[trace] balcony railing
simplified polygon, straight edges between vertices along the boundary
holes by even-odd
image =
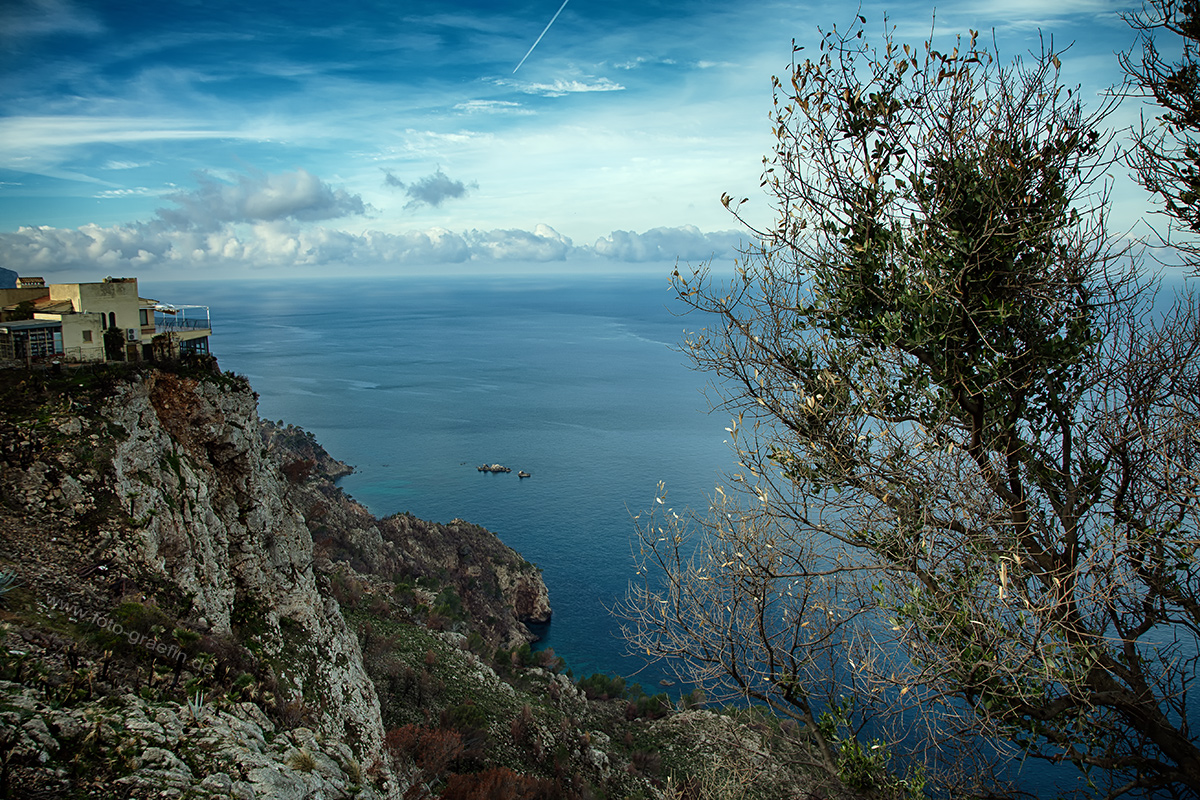
[[[160,303],[155,307],[154,322],[156,333],[179,331],[212,330],[208,306],[186,305],[175,305]]]
[[[155,329],[156,333],[177,330],[199,330],[206,329],[211,330],[211,321],[208,319],[190,319],[165,316],[161,317],[156,314],[155,321]]]

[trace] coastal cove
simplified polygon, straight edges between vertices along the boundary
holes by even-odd
[[[214,283],[141,281],[147,297],[157,292],[210,307],[213,321],[212,349],[223,369],[246,375],[260,397],[260,415],[309,429],[333,456],[356,466],[340,485],[377,515],[405,512],[440,523],[459,518],[487,527],[542,570],[555,614],[539,646],[554,648],[578,677],[600,671],[623,675],[653,691],[673,677],[665,666],[626,656],[616,620],[607,611],[623,594],[632,573],[633,516],[653,503],[659,481],[667,484],[669,505],[702,508],[733,461],[725,441],[725,414],[710,412],[702,391],[708,378],[691,370],[677,348],[685,330],[702,326],[698,320],[673,315],[678,308],[663,268],[635,276],[394,278]],[[481,463],[508,465],[512,474],[479,472]]]

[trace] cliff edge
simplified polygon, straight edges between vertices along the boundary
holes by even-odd
[[[8,386],[0,439],[4,443],[0,471],[0,559],[18,566],[19,585],[9,604],[19,599],[28,613],[4,625],[9,658],[0,667],[0,678],[24,680],[24,662],[61,667],[53,682],[86,716],[117,696],[176,705],[175,721],[187,717],[183,703],[198,704],[191,716],[199,719],[208,698],[208,711],[235,715],[259,734],[304,728],[299,737],[322,753],[320,742],[337,743],[343,763],[342,786],[361,765],[380,765],[380,781],[360,785],[388,794],[379,701],[356,641],[333,598],[319,589],[311,540],[302,515],[287,499],[285,480],[260,439],[255,395],[242,378],[201,371],[191,375],[150,370],[125,373],[107,367],[58,377],[13,372],[22,385]],[[50,776],[18,758],[17,775],[5,775],[9,785],[29,768],[27,793],[68,779],[57,770]],[[255,712],[231,702],[225,710],[210,701],[240,683],[235,699],[249,701]],[[253,787],[248,773],[233,775],[202,770]],[[155,728],[157,747],[169,743],[157,731],[178,727],[169,720]],[[40,618],[52,623],[49,631],[22,624]],[[42,701],[26,696],[26,707]]]

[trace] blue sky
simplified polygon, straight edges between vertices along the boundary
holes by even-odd
[[[820,27],[850,23],[853,5],[740,0],[570,0],[517,73],[513,71],[562,3],[558,0],[443,2],[166,0],[162,3],[7,0],[0,9],[0,266],[53,279],[93,278],[99,273],[184,278],[212,275],[522,269],[603,270],[729,255],[743,234],[720,202],[721,193],[750,197],[749,214],[766,220],[770,210],[759,184],[763,156],[770,153],[770,78],[788,65],[792,40],[816,48]],[[939,34],[992,30],[1006,56],[1037,47],[1039,34],[1073,45],[1063,62],[1067,79],[1092,96],[1120,80],[1115,54],[1135,39],[1118,14],[1129,6],[1100,0],[959,2],[936,7]],[[862,5],[868,32],[881,30],[885,8],[903,41],[928,37],[934,6],[920,3]],[[1132,223],[1147,206],[1138,189],[1120,183],[1116,218]],[[1126,107],[1116,121],[1137,115]]]

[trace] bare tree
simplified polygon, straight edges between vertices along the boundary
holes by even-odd
[[[1200,42],[1200,4],[1195,0],[1148,0],[1140,11],[1126,15],[1126,20],[1139,34],[1139,46],[1119,56],[1120,63],[1135,92],[1154,101],[1162,112],[1149,120],[1143,119],[1127,158],[1136,178],[1162,205],[1162,211],[1170,221],[1161,234],[1162,242],[1178,251],[1193,268],[1200,266],[1200,173],[1200,64],[1197,59]],[[1175,51],[1175,56],[1164,56],[1164,45],[1168,52]]]
[[[1005,65],[971,36],[942,53],[929,41],[913,49],[885,34],[878,48],[868,42],[862,17],[848,31],[825,34],[819,56],[799,62],[775,86],[775,152],[763,174],[777,217],[722,283],[707,268],[675,278],[679,295],[707,324],[685,347],[735,418],[730,430],[739,466],[705,518],[689,519],[660,498],[640,522],[640,574],[619,611],[632,648],[672,659],[712,693],[750,697],[794,718],[814,743],[814,764],[860,787],[883,782],[875,736],[910,754],[910,779],[996,792],[999,778],[983,770],[1010,755],[1073,763],[1104,794],[1195,794],[1200,788],[1200,753],[1191,726],[1198,711],[1187,695],[1200,651],[1200,505],[1200,317],[1187,297],[1161,320],[1150,314],[1156,291],[1107,234],[1104,171],[1111,165],[1102,109],[1091,114],[1059,79],[1059,55],[1052,47]]]

